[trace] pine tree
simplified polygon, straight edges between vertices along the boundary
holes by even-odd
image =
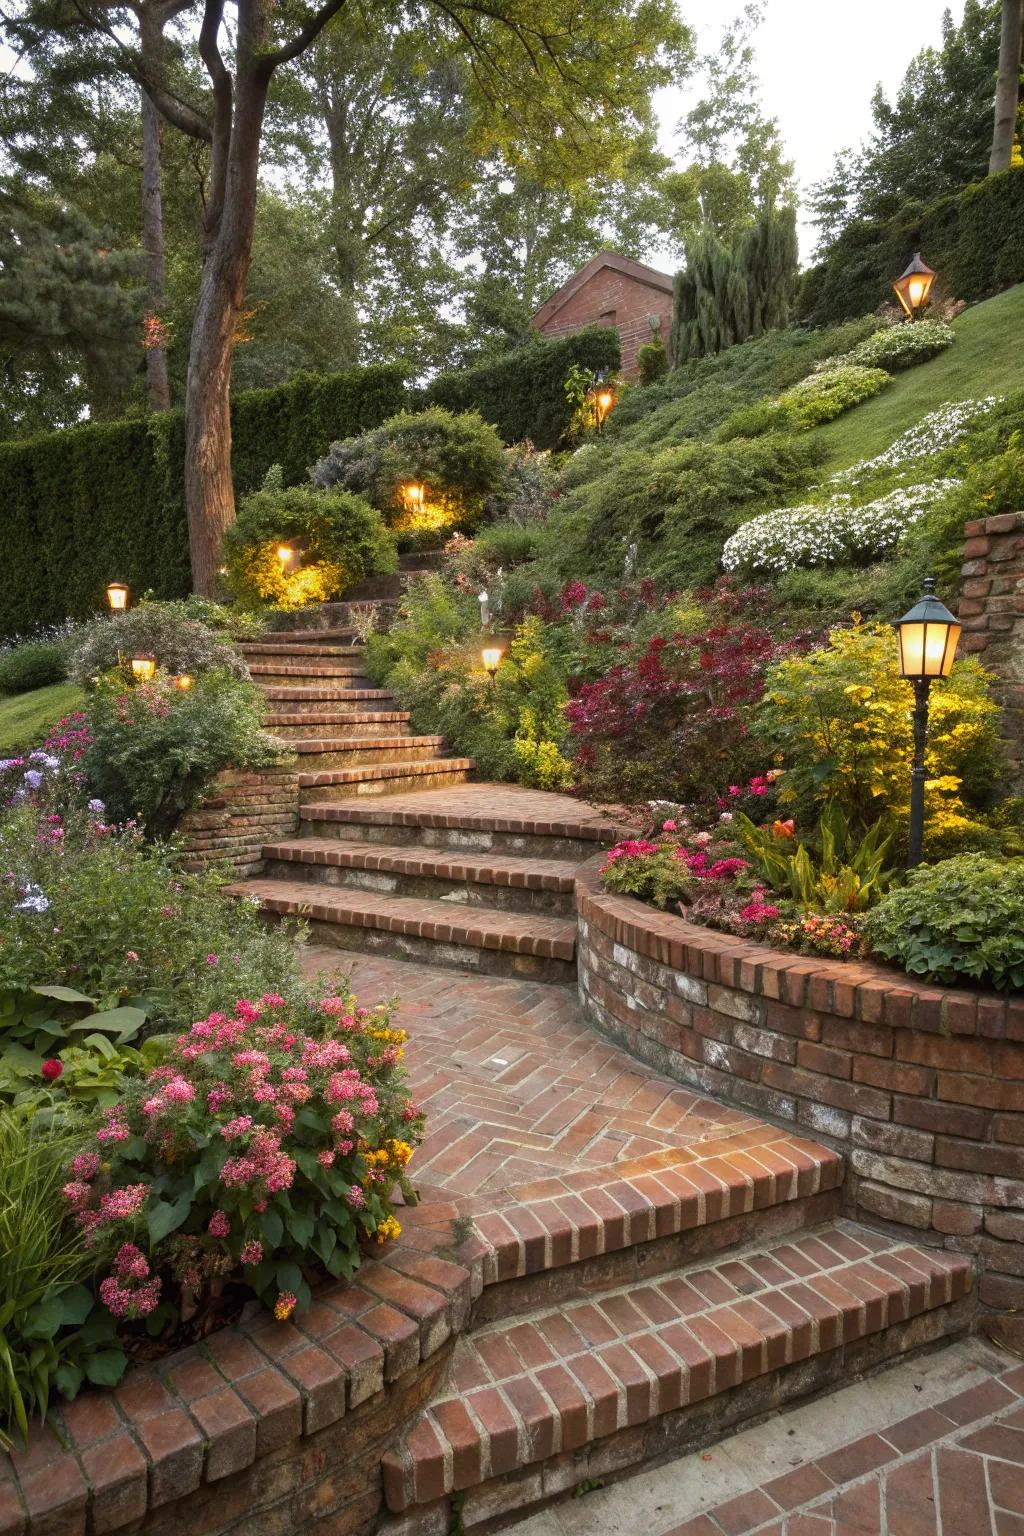
[[[755,222],[725,238],[706,226],[697,230],[686,243],[684,268],[675,279],[671,353],[677,366],[693,358],[714,355],[734,344],[787,325],[795,291],[797,264],[796,210],[787,207],[762,213]]]

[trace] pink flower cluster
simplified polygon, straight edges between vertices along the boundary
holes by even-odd
[[[130,1320],[142,1318],[153,1312],[159,1303],[162,1282],[159,1277],[150,1275],[150,1266],[144,1254],[133,1244],[124,1242],[118,1250],[113,1263],[113,1272],[100,1283],[99,1292],[102,1301],[116,1318]]]
[[[685,864],[691,873],[698,879],[705,880],[732,879],[747,867],[746,861],[737,857],[710,860],[702,847],[692,851],[681,845],[675,850],[675,857]]]
[[[618,843],[609,851],[599,873],[604,873],[615,863],[622,859],[653,855],[659,851],[657,844],[645,839],[626,839]]]

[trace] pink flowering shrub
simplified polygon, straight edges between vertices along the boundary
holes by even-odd
[[[747,867],[746,860],[731,854],[721,855],[710,832],[695,832],[673,819],[664,822],[655,840],[644,838],[622,840],[610,850],[600,871],[609,890],[638,897],[662,908],[674,903],[690,907],[696,900],[731,892]]]
[[[231,1015],[214,1011],[176,1038],[167,1060],[104,1113],[95,1135],[96,1148],[73,1159],[63,1191],[69,1214],[91,1244],[116,1252],[99,1294],[115,1316],[135,1320],[166,1306],[169,1318],[190,1315],[221,1288],[226,1277],[241,1279],[281,1313],[310,1302],[309,1280],[319,1272],[349,1278],[360,1263],[360,1240],[384,1241],[401,1230],[391,1208],[396,1187],[411,1197],[405,1170],[422,1131],[422,1117],[410,1100],[402,1066],[404,1031],[391,1027],[389,1005],[361,1010],[347,994],[295,1002],[267,993],[256,1001],[238,1000]]]

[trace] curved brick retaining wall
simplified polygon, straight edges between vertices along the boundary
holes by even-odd
[[[594,860],[577,876],[579,990],[589,1020],[643,1061],[674,1078],[776,1120],[798,1124],[847,1155],[846,1199],[850,1215],[900,1224],[943,1246],[978,1256],[981,1302],[996,1308],[1024,1307],[1024,1000],[928,986],[875,966],[793,956],[689,924],[680,918],[603,891]]]

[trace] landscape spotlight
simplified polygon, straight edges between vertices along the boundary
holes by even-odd
[[[116,582],[112,582],[106,586],[106,599],[111,612],[117,612],[126,611],[128,604],[129,590],[126,585]]]
[[[947,677],[952,668],[962,627],[956,618],[934,595],[935,580],[927,578],[921,599],[896,624],[900,675],[914,684],[915,706],[913,719],[914,749],[911,784],[908,867],[915,867],[922,859],[924,825],[925,767],[930,686],[934,679]]]
[[[488,675],[492,684],[494,683],[497,671],[503,655],[501,647],[487,647],[482,650],[482,661],[484,669]]]
[[[922,261],[920,252],[916,252],[903,274],[893,282],[892,286],[903,309],[910,320],[915,321],[919,318],[930,292],[936,273]]]
[[[180,674],[174,677],[174,683],[177,688],[182,691],[188,691],[192,686],[194,681],[192,676],[188,674]]]
[[[150,654],[140,654],[131,657],[131,668],[134,679],[139,682],[148,682],[153,678],[156,668],[156,658]]]

